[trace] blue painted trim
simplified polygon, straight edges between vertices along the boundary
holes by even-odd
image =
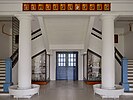
[[[122,79],[121,77],[122,81],[122,86],[124,87],[124,91],[129,91],[128,77],[128,59],[125,57],[123,57],[122,60]]]
[[[5,82],[3,86],[4,86],[4,92],[9,92],[8,87],[12,85],[12,60],[9,58],[8,58],[5,60],[6,64],[6,71]]]

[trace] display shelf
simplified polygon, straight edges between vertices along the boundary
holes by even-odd
[[[46,50],[44,52],[37,56],[32,59],[32,83],[34,84],[38,84],[43,85],[48,83],[50,75],[49,74],[50,70],[49,72],[50,68],[49,69],[50,65],[50,59],[49,61],[50,57],[49,55],[48,57]]]
[[[84,72],[84,76],[82,77],[84,77],[84,81],[88,84],[97,84],[101,82],[101,56],[94,52],[88,49],[87,52],[87,54],[84,54],[83,59],[83,63],[84,69],[83,67],[84,71],[82,72]]]

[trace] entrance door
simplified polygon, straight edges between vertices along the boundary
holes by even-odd
[[[56,55],[56,79],[59,80],[78,80],[78,52],[57,52]]]

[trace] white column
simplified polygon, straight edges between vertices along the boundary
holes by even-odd
[[[102,88],[107,89],[114,89],[115,87],[114,88],[115,84],[115,72],[114,57],[114,22],[115,16],[107,15],[103,15],[101,19],[102,19]]]
[[[17,17],[19,20],[19,55],[18,70],[18,83],[19,89],[27,89],[31,88],[31,16],[29,15],[20,15]]]

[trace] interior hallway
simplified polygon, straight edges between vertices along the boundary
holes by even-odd
[[[40,89],[40,95],[36,95],[34,96],[30,99],[18,99],[21,100],[102,100],[102,99],[100,96],[96,95],[94,96],[93,92],[92,85],[87,85],[82,81],[50,81],[50,83],[46,85],[42,85]],[[133,100],[133,96],[121,96],[119,99],[114,99],[116,100]],[[0,100],[18,100],[16,99],[15,99],[10,96],[0,96]],[[115,100],[113,99],[103,99],[104,100]]]

